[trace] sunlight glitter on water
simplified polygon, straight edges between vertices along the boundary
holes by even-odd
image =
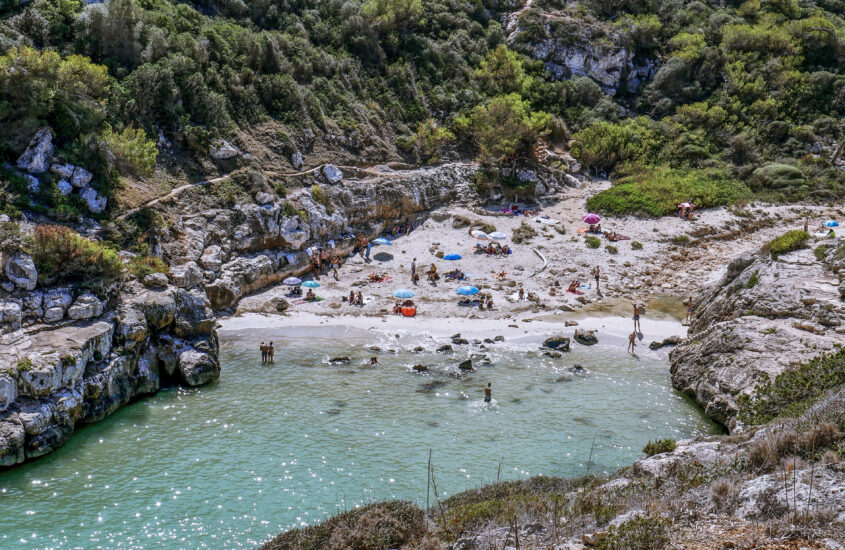
[[[610,472],[635,460],[648,439],[708,433],[716,429],[696,408],[671,388],[665,355],[646,354],[638,361],[610,346],[576,347],[560,360],[541,356],[536,344],[518,343],[458,347],[453,355],[433,353],[439,343],[430,339],[364,334],[338,338],[287,339],[268,331],[253,331],[243,334],[223,334],[222,375],[218,383],[200,389],[170,389],[125,407],[103,422],[82,428],[65,447],[38,461],[0,474],[0,507],[6,520],[0,540],[2,548],[66,547],[183,548],[250,547],[283,530],[316,522],[328,515],[377,499],[406,498],[425,503],[427,453],[431,448],[439,486],[447,495],[494,480],[500,459],[504,462],[503,477],[514,479],[540,474],[573,476],[585,473],[594,437],[592,472]],[[456,364],[474,353],[485,353],[493,364],[459,376]],[[276,342],[276,362],[261,366],[256,350],[259,340]],[[350,364],[332,366],[326,360],[336,356],[351,356]],[[494,401],[483,403],[483,387],[492,382]],[[412,373],[416,364],[427,365],[428,373]],[[586,367],[578,374],[570,369],[576,362]],[[368,365],[372,355],[378,355],[379,366]]]

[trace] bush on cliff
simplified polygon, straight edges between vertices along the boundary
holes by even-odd
[[[662,165],[655,167],[640,169],[618,181],[614,186],[591,197],[587,202],[587,210],[613,215],[632,214],[652,216],[661,216],[674,213],[677,209],[677,203],[691,201],[700,208],[728,205],[751,198],[750,190],[742,183],[732,178],[722,171],[713,169],[708,170],[700,169],[683,170]]]
[[[800,415],[816,402],[828,390],[845,384],[845,348],[840,348],[837,352],[818,356],[807,362],[781,373],[773,381],[769,381],[757,388],[755,395],[746,402],[740,413],[741,419],[750,424],[765,424],[778,417],[794,417]]]
[[[60,282],[80,282],[87,286],[118,279],[122,271],[122,263],[115,250],[101,243],[82,236],[66,227],[53,225],[38,225],[30,239],[27,248],[32,257],[38,272],[39,284],[49,284]]]
[[[774,239],[765,245],[764,249],[769,251],[773,257],[803,248],[810,237],[808,233],[802,230],[792,230]]]
[[[317,525],[290,530],[264,544],[260,550],[316,550],[324,548],[344,548],[352,550],[368,550],[398,548],[421,539],[426,534],[427,528],[423,511],[413,503],[406,501],[387,501],[367,505],[335,516]]]

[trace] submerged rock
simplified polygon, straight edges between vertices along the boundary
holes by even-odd
[[[436,352],[439,353],[449,353],[453,352],[453,347],[449,344],[445,344],[437,348]]]
[[[342,356],[338,357],[335,357],[328,360],[329,365],[335,365],[348,364],[351,362],[351,358],[347,356]]]
[[[426,372],[428,371],[428,367],[424,365],[419,364],[412,366],[412,370],[417,373]]]
[[[469,359],[459,363],[458,368],[462,371],[473,371],[475,370],[472,364],[472,363],[471,359]]]

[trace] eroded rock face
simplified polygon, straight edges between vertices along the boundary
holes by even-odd
[[[90,212],[95,213],[102,213],[105,209],[107,202],[107,198],[103,197],[94,189],[90,187],[85,187],[80,193],[80,195],[85,201]]]
[[[10,256],[6,263],[4,270],[6,277],[17,287],[26,290],[34,290],[36,286],[38,274],[32,257],[25,253],[20,252]]]
[[[219,376],[218,349],[214,317],[207,298],[201,289],[186,290],[167,285],[155,291],[130,282],[112,312],[104,311],[106,304],[93,294],[83,293],[74,300],[68,289],[53,289],[32,294],[21,301],[26,312],[39,306],[62,320],[65,310],[72,323],[28,333],[23,330],[4,336],[4,354],[0,355],[0,466],[9,466],[51,452],[68,440],[78,424],[103,419],[138,395],[158,391],[164,379],[190,385],[205,384]],[[8,312],[0,307],[4,320]]]
[[[741,429],[736,417],[739,410],[738,397],[752,394],[759,385],[773,379],[782,372],[819,354],[834,351],[834,345],[842,343],[843,336],[835,331],[845,320],[845,307],[840,299],[836,279],[827,264],[816,259],[811,250],[801,250],[773,259],[765,252],[739,257],[729,265],[722,279],[695,300],[695,317],[688,336],[670,354],[673,386],[694,397],[709,416],[733,431]]]

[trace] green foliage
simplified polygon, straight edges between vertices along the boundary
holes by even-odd
[[[363,13],[378,25],[378,27],[384,31],[392,30],[397,27],[409,25],[415,22],[421,16],[422,10],[422,4],[421,0],[368,0],[363,7]]]
[[[669,438],[667,439],[662,439],[648,442],[643,449],[643,453],[650,457],[656,454],[664,453],[674,451],[677,445],[676,440]]]
[[[749,424],[765,424],[778,417],[796,417],[804,412],[824,395],[827,390],[845,385],[845,348],[840,348],[837,352],[821,355],[779,374],[774,380],[770,380],[757,387],[753,395],[741,409],[740,417]]]
[[[152,273],[168,273],[169,269],[167,265],[160,257],[148,256],[137,256],[131,259],[128,264],[128,271],[132,274],[139,280],[141,280],[148,275]]]
[[[608,244],[609,245],[606,245],[605,249],[609,254],[614,255],[618,254],[618,249],[616,246]]]
[[[706,170],[696,169],[688,170],[674,169],[664,165],[642,170],[619,180],[614,186],[591,197],[587,202],[587,210],[617,215],[632,213],[640,215],[659,216],[670,214],[676,211],[678,202],[690,201],[700,208],[728,205],[751,198],[751,192],[744,184],[728,176],[720,170]]]
[[[424,163],[433,164],[438,162],[440,155],[445,147],[454,142],[456,138],[454,134],[447,129],[440,126],[432,119],[428,119],[420,124],[414,137],[414,142],[420,157]]]
[[[318,203],[322,205],[326,208],[327,213],[330,215],[333,213],[333,208],[331,204],[330,200],[328,196],[320,185],[314,184],[311,189],[312,198]]]
[[[670,241],[673,244],[677,246],[684,246],[686,245],[691,241],[687,235],[678,235],[671,238]]]
[[[122,263],[114,249],[106,247],[101,243],[84,237],[66,227],[51,225],[40,225],[35,228],[33,235],[27,244],[27,249],[32,257],[38,272],[39,284],[50,284],[60,282],[79,282],[88,286],[101,282],[108,282],[120,277],[122,270]]]
[[[790,165],[775,163],[770,163],[755,169],[750,178],[751,187],[756,191],[778,191],[780,192],[793,190],[802,186],[806,182],[806,177],[800,169],[794,166]]]
[[[16,365],[16,369],[18,373],[29,371],[35,367],[32,361],[29,357],[18,360]]]
[[[759,270],[755,270],[755,271],[749,278],[745,286],[748,290],[754,287],[758,284],[759,280]]]
[[[770,252],[773,257],[803,248],[810,237],[808,233],[801,230],[791,230],[767,243],[763,248]]]
[[[589,235],[584,238],[587,247],[591,249],[598,249],[601,245],[601,239],[598,237],[593,235]]]
[[[814,249],[814,254],[816,258],[820,261],[824,260],[829,250],[833,248],[833,245],[827,244],[822,244]]]
[[[475,72],[474,76],[483,90],[490,96],[497,96],[512,93],[522,93],[531,86],[532,78],[526,75],[523,65],[522,55],[509,49],[506,45],[501,44],[495,49],[490,51]]]
[[[575,134],[572,153],[584,166],[590,169],[606,170],[613,169],[619,162],[653,162],[664,146],[664,135],[658,124],[644,117],[639,117],[634,119],[627,119],[618,123],[598,122]]]
[[[456,126],[459,130],[471,134],[479,150],[479,158],[483,163],[496,164],[517,153],[519,149],[533,144],[547,128],[551,118],[549,114],[541,111],[532,112],[530,104],[516,93],[492,98],[488,104],[476,107],[469,116],[461,117],[456,120]]]
[[[643,244],[638,241],[632,241],[631,244],[631,249],[634,250],[642,250],[643,248]]]
[[[155,142],[148,139],[144,130],[127,127],[120,132],[113,131],[108,125],[98,136],[98,141],[104,157],[113,161],[115,167],[122,173],[133,173],[139,175],[151,175],[154,169],[158,152]]]
[[[670,539],[668,531],[671,524],[669,519],[658,516],[638,516],[617,526],[610,527],[606,536],[594,547],[598,550],[659,550],[666,547]]]

